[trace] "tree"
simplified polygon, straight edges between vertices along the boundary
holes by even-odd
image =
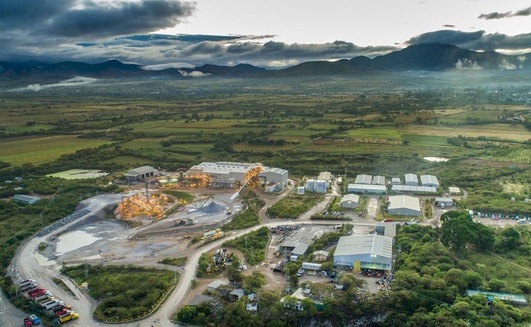
[[[490,228],[484,225],[480,224],[475,224],[477,229],[475,233],[476,235],[474,244],[476,249],[479,251],[489,251],[493,248],[495,241],[494,231]]]
[[[458,215],[458,216],[445,220],[442,225],[442,231],[441,240],[444,245],[452,247],[455,250],[459,250],[463,248],[465,244],[475,239],[475,234],[473,228],[474,228],[474,224],[470,217],[463,215]]]

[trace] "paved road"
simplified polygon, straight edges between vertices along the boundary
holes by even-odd
[[[40,255],[37,251],[39,244],[47,239],[49,236],[36,237],[30,240],[20,248],[12,264],[14,273],[21,279],[32,278],[37,280],[40,286],[50,290],[56,297],[70,304],[80,314],[80,318],[68,324],[71,326],[96,327],[108,326],[110,325],[97,322],[92,319],[92,315],[97,303],[74,285],[71,281],[60,274],[60,267],[53,262],[49,262],[43,257],[38,260]],[[264,226],[271,227],[282,225],[292,225],[305,224],[320,225],[341,224],[345,221],[311,221],[303,219],[310,217],[313,211],[324,209],[330,199],[330,195],[304,215],[301,220],[287,222],[283,220],[278,220],[274,222],[269,222],[244,230],[234,232],[225,238],[208,244],[189,254],[189,259],[182,273],[178,284],[157,312],[145,319],[125,324],[117,324],[113,326],[130,326],[143,327],[158,326],[163,327],[176,325],[170,321],[172,315],[182,304],[191,287],[191,282],[195,278],[196,270],[200,256],[204,253],[221,246],[223,242],[243,235]],[[58,228],[52,235],[65,231],[75,223],[87,218],[109,205],[117,203],[121,200],[121,195],[104,195],[90,199],[83,209],[91,212],[75,220]],[[75,294],[75,296],[68,295],[51,280],[60,277]],[[375,223],[355,223],[357,225],[374,226]],[[270,200],[267,204],[275,203],[281,199],[275,198]],[[283,196],[287,196],[290,192],[286,192]],[[137,265],[139,262],[130,262]],[[14,326],[20,324],[20,319],[19,321]],[[131,235],[136,231],[130,231]]]

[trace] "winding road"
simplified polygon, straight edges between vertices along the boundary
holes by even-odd
[[[122,195],[101,195],[85,201],[82,209],[90,212],[73,221],[62,226],[49,235],[35,237],[20,247],[12,263],[10,271],[15,278],[23,279],[32,278],[37,280],[40,286],[49,290],[58,298],[70,304],[80,316],[78,320],[69,322],[69,326],[97,327],[110,326],[96,321],[91,317],[97,303],[71,281],[60,274],[60,266],[54,262],[50,262],[37,251],[40,244],[87,218],[92,216],[110,205],[117,204],[121,199]],[[188,261],[181,274],[178,284],[168,296],[166,300],[154,314],[144,319],[133,322],[120,324],[114,324],[114,326],[158,327],[177,326],[170,319],[173,314],[182,304],[191,287],[192,281],[195,277],[200,256],[204,253],[220,247],[224,241],[236,238],[265,226],[270,227],[282,225],[295,225],[304,224],[321,225],[340,224],[345,221],[310,221],[309,217],[314,213],[324,209],[330,200],[331,195],[326,196],[321,202],[304,214],[296,221],[277,220],[272,223],[265,213],[267,208],[289,194],[290,189],[277,197],[267,197],[266,206],[260,210],[259,215],[262,221],[260,225],[243,230],[236,231],[220,240],[209,243],[189,253]],[[16,313],[13,308],[11,313],[7,314],[2,319],[6,318],[5,324],[16,326],[21,324],[20,311]],[[53,282],[52,278],[61,278],[73,292],[76,296],[71,296],[60,288]],[[375,222],[363,223],[354,222],[355,225],[374,226]],[[122,237],[131,236],[139,230],[129,230]],[[16,321],[9,319],[12,315],[16,315]],[[135,265],[143,262],[130,262]]]

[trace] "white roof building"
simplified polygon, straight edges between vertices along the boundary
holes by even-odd
[[[460,194],[461,192],[459,188],[460,187],[449,187],[448,189],[450,194]]]
[[[283,169],[279,168],[264,167],[262,171],[260,172],[258,176],[265,184],[272,183],[276,184],[279,191],[285,188],[288,184],[288,170]]]
[[[371,184],[372,180],[372,175],[360,174],[356,176],[355,184]]]
[[[416,174],[414,174],[408,173],[410,174],[405,174],[405,185],[409,185],[416,186],[418,185],[418,178]]]
[[[349,184],[347,188],[347,192],[349,193],[376,194],[384,194],[388,191],[385,185],[381,185],[361,184]]]
[[[389,196],[389,200],[388,213],[393,215],[416,216],[420,216],[421,212],[420,202],[418,198],[410,196],[404,195],[399,195],[395,196]]]
[[[375,234],[369,235],[358,235],[344,236],[340,238],[335,251],[333,260],[334,265],[352,267],[359,266],[355,263],[358,262],[360,268],[387,270],[391,270],[392,254],[393,240],[392,238]]]
[[[440,186],[439,182],[436,176],[430,175],[422,175],[420,176],[421,184],[424,186],[429,186],[437,188]]]
[[[401,179],[399,177],[396,177],[392,178],[392,184],[395,185],[400,185],[401,183]]]
[[[435,187],[427,186],[422,186],[402,185],[392,185],[391,190],[395,192],[400,192],[421,193],[437,193],[437,189]]]
[[[359,196],[355,194],[347,194],[343,196],[340,201],[340,206],[344,208],[355,208],[358,206],[359,202]]]
[[[372,181],[371,183],[375,185],[385,185],[386,181],[385,177],[383,176],[373,176]]]

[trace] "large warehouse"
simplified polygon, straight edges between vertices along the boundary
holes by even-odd
[[[157,176],[158,174],[158,170],[150,166],[142,166],[128,171],[124,176],[125,180],[129,182],[137,182],[145,179],[149,177]]]
[[[410,196],[404,195],[399,195],[395,196],[389,196],[389,200],[388,213],[393,215],[414,216],[420,216],[421,212],[420,202],[418,198]]]
[[[416,186],[418,185],[418,178],[416,174],[408,173],[410,174],[405,174],[405,185]]]
[[[386,186],[382,185],[359,184],[348,184],[347,191],[348,193],[352,193],[373,194],[386,194],[387,190]]]
[[[188,177],[202,178],[206,176],[209,181],[209,185],[213,187],[234,187],[242,185],[251,178],[258,176],[264,182],[268,184],[277,182],[279,190],[283,189],[288,183],[288,171],[283,169],[266,167],[259,163],[218,162],[203,162],[192,167],[187,172]]]
[[[438,180],[436,176],[430,175],[422,175],[420,176],[421,184],[424,186],[433,187],[438,188],[440,185]]]
[[[390,271],[392,267],[392,253],[393,239],[389,237],[374,234],[369,235],[353,235],[340,237],[334,254],[333,261],[335,266],[347,267],[351,267],[356,270],[365,269],[375,269],[379,270]]]
[[[372,180],[372,175],[360,174],[358,175],[357,175],[355,180],[355,184],[371,184]]]

